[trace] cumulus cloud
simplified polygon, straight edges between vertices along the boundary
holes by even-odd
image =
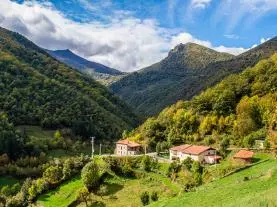
[[[222,46],[214,46],[208,41],[198,39],[188,33],[180,33],[172,36],[171,31],[160,27],[156,21],[152,19],[148,19],[142,20],[134,17],[127,12],[123,11],[116,11],[117,15],[115,16],[107,23],[97,21],[85,22],[77,22],[67,18],[63,13],[59,11],[51,4],[39,3],[35,1],[28,1],[22,4],[7,0],[1,0],[0,15],[0,26],[16,31],[26,36],[40,46],[49,49],[70,49],[76,53],[88,59],[125,71],[133,71],[149,65],[160,60],[165,57],[170,49],[180,43],[194,42],[217,50],[234,54],[238,54],[246,50],[243,48],[229,48]],[[86,4],[86,0],[78,0]],[[89,9],[94,9],[94,6]]]
[[[226,47],[222,45],[218,46],[215,46],[209,41],[200,40],[192,36],[191,34],[187,33],[180,33],[172,38],[171,45],[171,47],[173,47],[178,44],[182,43],[184,44],[190,42],[202,45],[220,52],[226,52],[231,54],[236,55],[240,54],[248,50],[247,48],[238,47]]]

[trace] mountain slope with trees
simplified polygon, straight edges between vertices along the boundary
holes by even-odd
[[[109,139],[118,138],[124,129],[131,128],[136,125],[137,121],[136,117],[125,103],[111,93],[103,86],[98,83],[91,78],[65,65],[53,58],[40,48],[19,34],[0,28],[0,89],[1,93],[0,100],[0,110],[8,115],[9,121],[15,125],[40,125],[45,128],[55,129],[65,127],[71,128],[75,134],[87,137],[94,135],[99,139]]]
[[[181,44],[174,48],[165,59],[160,62],[134,73],[128,75],[109,86],[114,92],[120,96],[135,109],[137,113],[146,117],[152,115],[156,115],[164,108],[180,100],[188,100],[203,90],[215,84],[221,80],[226,76],[230,74],[240,72],[246,68],[254,65],[261,59],[271,56],[277,49],[277,38],[274,38],[269,41],[238,56],[234,56],[224,53],[219,53],[215,51],[193,43]]]
[[[223,150],[230,145],[249,147],[255,146],[255,140],[260,139],[266,140],[265,145],[267,147],[277,144],[277,52],[271,57],[261,61],[253,67],[246,70],[238,74],[233,74],[225,78],[215,86],[206,90],[199,95],[194,97],[191,101],[180,101],[173,105],[165,109],[155,118],[150,118],[142,125],[129,133],[125,132],[123,137],[128,139],[148,144],[149,148],[160,150],[161,148],[165,149],[171,146],[186,143],[200,143],[208,145],[215,145]]]

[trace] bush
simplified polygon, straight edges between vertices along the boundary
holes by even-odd
[[[150,201],[149,197],[149,193],[146,191],[144,192],[140,195],[140,198],[143,205],[144,206],[148,205]]]
[[[156,191],[153,191],[151,195],[151,200],[155,202],[156,201],[159,199],[158,194]]]
[[[62,179],[63,177],[62,168],[57,166],[51,166],[47,168],[43,174],[43,178],[51,184],[55,184],[59,183]]]

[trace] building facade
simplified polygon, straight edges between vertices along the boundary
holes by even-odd
[[[181,162],[189,157],[193,160],[195,161],[199,161],[201,163],[213,164],[219,162],[219,161],[221,158],[220,156],[216,155],[216,150],[213,148],[206,146],[190,145],[187,144],[183,145],[177,146],[170,148],[170,160],[174,160],[179,159]]]
[[[140,154],[141,150],[141,145],[137,143],[130,141],[126,139],[124,140],[119,140],[116,144],[115,154],[119,156],[129,156],[136,155]]]

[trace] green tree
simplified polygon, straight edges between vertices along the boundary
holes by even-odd
[[[144,156],[141,163],[142,169],[148,172],[151,171],[151,158],[150,157],[146,155],[147,156]]]
[[[92,190],[97,190],[97,189],[99,185],[100,175],[99,168],[95,162],[93,161],[92,161],[85,165],[85,166],[82,170],[81,174],[82,180],[84,184],[87,188],[87,189]]]
[[[62,179],[63,175],[62,170],[62,168],[57,166],[51,166],[49,167],[45,170],[43,174],[43,178],[51,184],[55,184],[59,183]]]

